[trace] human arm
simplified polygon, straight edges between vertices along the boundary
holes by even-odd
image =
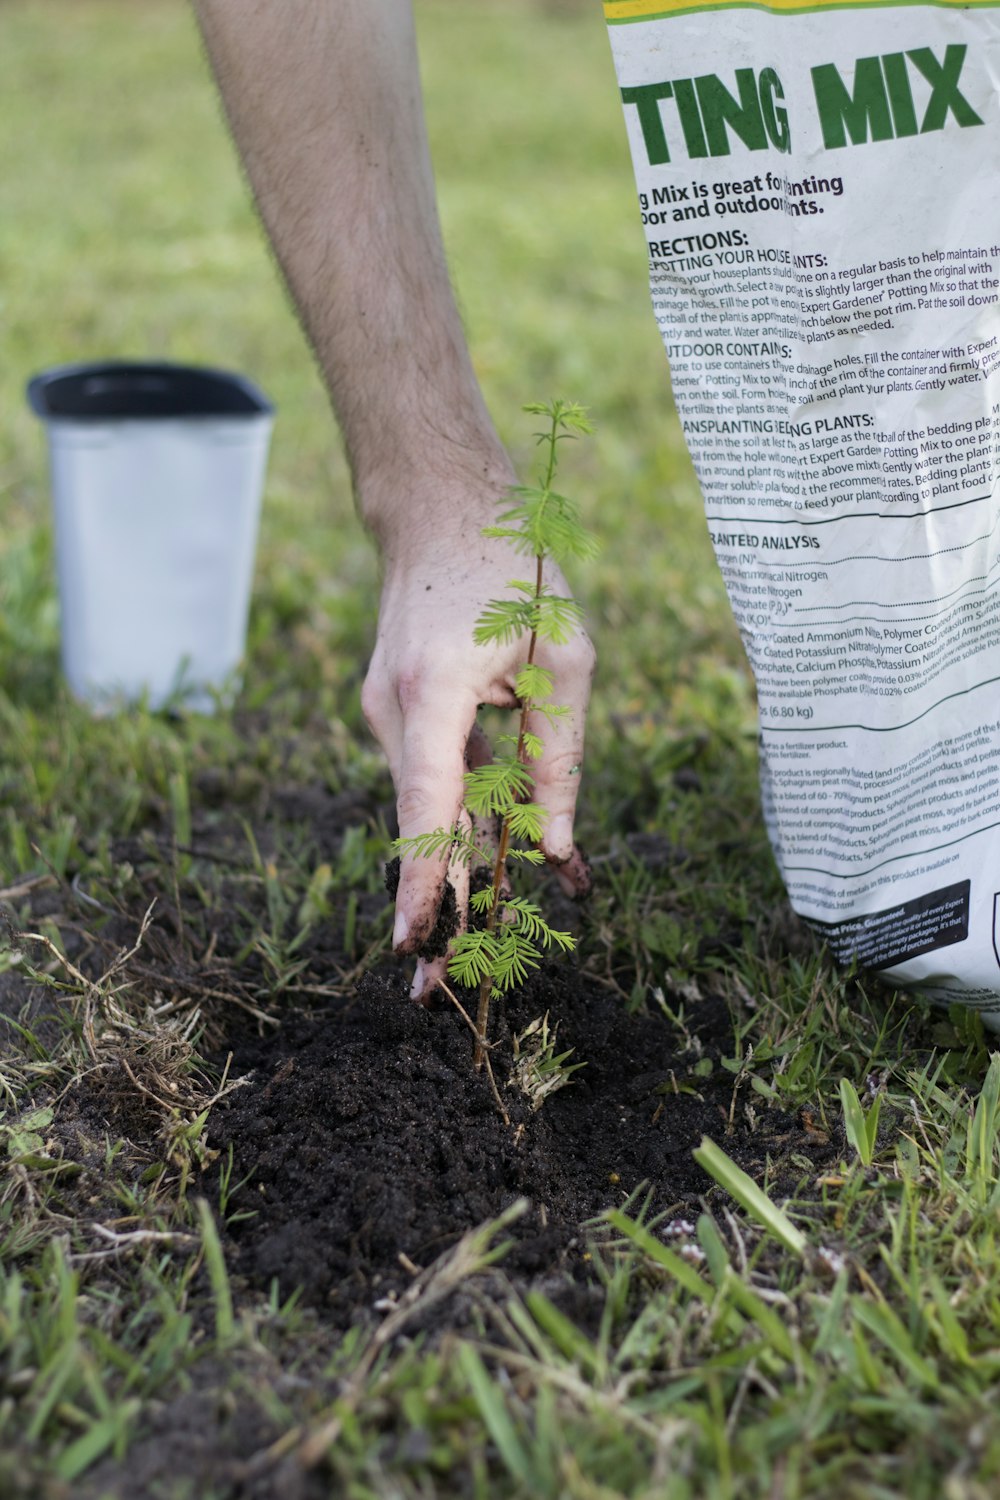
[[[397,794],[400,834],[405,837],[455,823],[461,812],[466,750],[480,703],[512,706],[519,643],[490,650],[470,645],[478,611],[522,568],[503,545],[480,537],[514,476],[479,392],[447,273],[425,131],[410,0],[194,0],[196,13],[259,210],[331,393],[346,444],[359,510],[382,551],[383,581],[378,637],[363,695],[364,710],[388,758]],[[543,849],[574,890],[586,886],[584,864],[574,852],[571,832],[592,660],[590,645],[582,634],[553,654],[557,698],[572,710],[536,771],[536,799],[551,812]],[[397,951],[420,953],[436,918],[446,873],[441,863],[408,857],[402,863],[394,940]],[[441,963],[417,965],[416,993],[433,983]]]

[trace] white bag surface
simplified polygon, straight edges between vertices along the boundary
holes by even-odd
[[[1000,417],[1000,10],[996,5],[801,4],[796,0],[720,5],[674,0],[608,0],[605,6],[649,247],[652,296],[671,366],[675,399],[705,498],[709,529],[758,687],[764,816],[794,910],[820,928],[833,952],[944,1003],[963,1002],[1000,1030],[1000,504],[996,495]]]

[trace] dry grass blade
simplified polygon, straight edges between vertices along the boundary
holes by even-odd
[[[201,1027],[201,1013],[194,1001],[188,1006],[164,1006],[158,993],[150,999],[137,992],[133,961],[142,948],[153,919],[155,900],[147,906],[132,946],[119,949],[97,980],[89,979],[45,933],[11,931],[17,942],[38,943],[67,974],[77,992],[70,1001],[79,1005],[81,1033],[91,1061],[99,1070],[120,1070],[134,1090],[155,1105],[163,1116],[162,1133],[169,1146],[174,1142],[185,1113],[194,1119],[246,1080],[228,1080],[231,1053],[217,1087],[198,1066],[195,1040]],[[133,1003],[127,1007],[123,998],[131,993]]]
[[[92,1227],[94,1233],[108,1242],[104,1248],[87,1252],[71,1253],[68,1258],[73,1265],[116,1258],[129,1251],[151,1245],[166,1246],[193,1247],[199,1243],[197,1236],[179,1231],[140,1230],[120,1232],[95,1222]]]
[[[12,932],[17,942],[31,942],[40,945],[80,988],[83,1002],[82,1028],[85,1042],[93,1060],[98,1060],[95,1018],[100,1012],[110,1024],[129,1024],[125,1013],[113,998],[116,991],[108,988],[110,981],[118,975],[141,948],[152,921],[155,900],[146,908],[136,940],[130,949],[120,950],[99,979],[94,981],[87,978],[47,935],[33,932]]]
[[[10,901],[19,899],[41,889],[50,888],[59,884],[58,878],[51,874],[46,874],[29,878],[14,885],[4,888],[0,888],[0,901]]]

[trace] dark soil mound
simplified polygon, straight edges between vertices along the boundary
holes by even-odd
[[[469,1229],[498,1214],[520,1195],[532,1202],[504,1266],[515,1278],[570,1277],[586,1267],[583,1223],[648,1183],[654,1211],[684,1211],[710,1186],[690,1155],[703,1134],[711,1134],[751,1169],[761,1163],[775,1128],[811,1142],[796,1122],[774,1115],[751,1130],[742,1113],[726,1138],[735,1079],[724,1071],[688,1082],[695,1057],[678,1052],[678,1038],[663,1016],[628,1016],[621,999],[570,968],[535,979],[527,991],[495,1006],[493,1066],[513,1125],[504,1125],[484,1074],[472,1071],[470,1030],[446,1001],[428,1011],[407,1000],[404,982],[370,977],[342,1010],[292,1016],[273,1039],[248,1039],[236,1051],[234,1074],[253,1068],[252,1085],[237,1091],[212,1114],[213,1144],[233,1156],[232,1182],[250,1176],[228,1211],[254,1213],[231,1226],[235,1272],[252,1284],[267,1286],[275,1277],[284,1294],[302,1285],[306,1297],[344,1325],[408,1283],[413,1265],[424,1267]],[[535,1114],[521,1091],[507,1085],[513,1062],[511,1036],[545,1011],[559,1028],[558,1048],[572,1047],[583,1068]],[[694,1020],[705,1055],[711,1055],[713,1031],[731,1035],[722,1003],[705,1002]]]

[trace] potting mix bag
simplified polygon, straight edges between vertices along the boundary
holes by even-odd
[[[677,406],[704,495],[710,532],[758,687],[764,815],[794,909],[821,930],[833,953],[946,1003],[962,1001],[1000,1030],[1000,507],[996,493],[1000,420],[1000,10],[994,0],[916,4],[799,0],[610,0],[605,6],[649,247],[652,299],[669,357]]]

